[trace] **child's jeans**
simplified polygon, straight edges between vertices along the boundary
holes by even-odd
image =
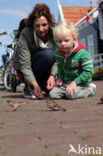
[[[96,93],[96,85],[92,83],[88,83],[82,84],[76,87],[76,91],[74,94],[74,92],[70,95],[69,96],[66,92],[66,87],[72,82],[67,82],[69,83],[65,83],[61,86],[57,86],[52,89],[49,94],[50,96],[50,98],[54,99],[58,99],[66,97],[66,98],[71,99],[84,98],[92,96]]]

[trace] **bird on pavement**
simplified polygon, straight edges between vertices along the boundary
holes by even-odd
[[[21,107],[19,106],[26,104],[24,102],[12,100],[7,100],[7,102],[9,105],[9,106],[13,107],[13,111],[16,111],[18,107]]]
[[[66,111],[66,109],[57,104],[55,101],[48,99],[47,98],[46,103],[47,107],[51,109],[53,111]]]
[[[101,101],[103,104],[103,97],[102,95],[100,99]]]

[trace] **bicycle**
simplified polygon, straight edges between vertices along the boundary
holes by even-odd
[[[5,88],[4,83],[4,55],[2,58],[3,65],[0,66],[0,89],[4,89]],[[0,33],[0,36],[7,35],[9,33],[5,32],[1,32],[3,33]],[[3,45],[1,41],[0,44],[1,47]],[[5,54],[5,58],[6,60],[6,56]]]
[[[1,41],[0,44],[1,45],[5,47],[5,53],[6,54],[2,55],[3,65],[3,74],[2,72],[3,78],[4,88],[8,90],[9,91],[11,91],[16,92],[16,88],[18,84],[19,78],[16,77],[17,73],[14,68],[12,62],[13,55],[15,46],[15,41],[13,40],[14,41],[10,44],[3,44]],[[0,36],[3,35],[10,35],[10,33],[6,32],[4,32],[0,34]]]
[[[4,72],[3,70],[4,74],[3,72],[4,81],[4,85],[7,90],[11,90],[12,88],[11,87],[12,79],[12,75],[15,71],[12,64],[12,57],[14,52],[13,45],[13,44],[6,45],[4,44],[6,51],[5,50],[5,55],[2,55],[3,64]]]
[[[15,45],[16,43],[14,39],[11,35],[11,34],[7,32],[3,32],[3,33],[0,34],[1,37],[1,34],[4,35],[10,35],[10,36],[13,40],[11,44],[3,44],[1,41],[0,44],[1,45],[5,47],[5,55],[2,56],[3,64],[3,76],[4,88],[8,90],[9,91],[17,92],[16,91],[17,86],[21,83],[23,83],[23,79],[21,74],[16,71],[13,66],[13,62],[12,59],[13,61],[13,56],[15,48]]]

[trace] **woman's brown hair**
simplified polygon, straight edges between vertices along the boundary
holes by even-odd
[[[40,16],[45,16],[49,23],[52,27],[55,25],[55,21],[54,17],[50,12],[50,11],[49,7],[45,4],[36,4],[33,10],[30,14],[27,19],[27,26],[32,27],[33,27],[33,22],[34,24],[35,19],[42,17]]]
[[[25,18],[21,20],[19,24],[18,30],[15,38],[18,39],[20,35],[22,30],[26,27],[26,23],[27,19]]]

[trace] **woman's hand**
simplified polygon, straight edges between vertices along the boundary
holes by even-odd
[[[77,84],[75,83],[77,82],[73,81],[67,86],[66,91],[68,95],[70,95],[74,92],[75,94]]]
[[[63,82],[62,79],[60,79],[56,81],[56,86],[62,86]]]
[[[47,82],[47,89],[50,90],[55,86],[55,76],[51,75],[50,76]]]
[[[41,89],[35,80],[33,83],[32,81],[32,85],[34,88],[34,95],[39,98],[43,98],[43,95]]]

